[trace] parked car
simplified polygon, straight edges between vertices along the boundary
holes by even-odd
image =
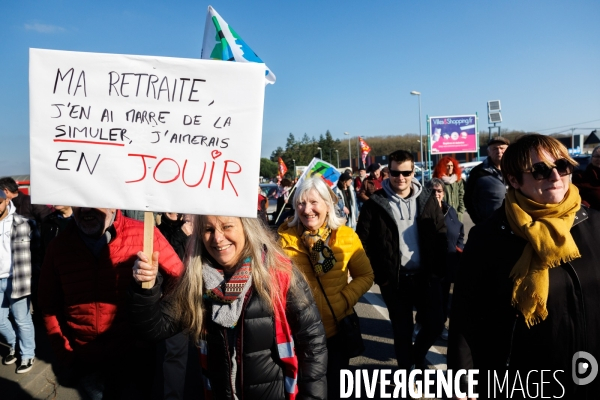
[[[275,197],[277,193],[277,184],[271,183],[267,183],[258,185],[261,187],[262,193],[268,200],[267,215],[268,213],[269,222],[271,223],[275,222],[272,220],[277,216],[273,216],[273,214],[276,210],[277,206],[277,198]]]
[[[481,164],[482,161],[473,161],[475,162],[470,162],[460,163],[459,166],[460,166],[462,171],[461,178],[466,181],[467,180],[471,170],[476,166],[480,164]]]
[[[584,170],[585,170],[590,163],[591,161],[591,154],[580,154],[578,155],[574,155],[572,158],[579,164],[575,169],[575,171]]]

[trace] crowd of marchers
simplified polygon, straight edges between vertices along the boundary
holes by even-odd
[[[401,149],[390,153],[386,169],[374,163],[354,174],[346,170],[332,189],[319,177],[304,178],[298,186],[285,178],[280,184],[278,214],[269,226],[264,197],[259,191],[256,218],[156,213],[152,256],[143,254],[144,231],[143,212],[112,209],[34,205],[11,178],[0,178],[0,339],[6,345],[2,361],[20,375],[35,368],[36,339],[34,325],[43,325],[54,353],[53,368],[60,385],[77,387],[85,399],[184,399],[189,343],[197,349],[198,373],[206,399],[336,399],[340,397],[340,370],[349,368],[351,358],[362,351],[354,306],[375,282],[388,309],[398,370],[428,370],[427,353],[438,337],[448,341],[448,369],[479,369],[479,398],[486,397],[486,371],[517,373],[544,370],[560,371],[545,388],[544,395],[591,400],[600,392],[600,378],[585,385],[573,377],[581,373],[572,357],[583,352],[600,361],[600,312],[600,268],[600,146],[593,150],[591,164],[581,172],[565,147],[554,138],[531,133],[511,142],[499,136],[488,141],[488,157],[464,180],[457,160],[450,156],[441,157],[427,183],[417,181],[412,153]],[[467,213],[475,224],[465,244],[463,217]],[[527,381],[522,392],[524,399],[537,382]]]

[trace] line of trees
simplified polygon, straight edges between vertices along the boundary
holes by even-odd
[[[293,133],[289,133],[286,141],[285,148],[279,147],[272,153],[269,159],[261,157],[260,168],[260,173],[263,178],[271,179],[278,175],[278,157],[282,158],[288,169],[287,177],[291,179],[294,175],[294,165],[308,165],[313,158],[320,156],[319,146],[322,153],[322,159],[336,166],[339,154],[339,160],[348,160],[348,140],[350,140],[351,154],[355,161],[358,151],[357,136],[342,140],[333,138],[329,130],[319,136],[318,140],[305,134],[298,141]],[[418,133],[408,133],[403,135],[397,135],[362,137],[371,148],[370,156],[379,156],[386,155],[398,149],[403,149],[409,151],[417,156],[420,151],[420,138]],[[520,136],[530,132],[502,129],[501,134],[512,142]],[[479,146],[486,146],[490,132],[482,130],[479,134]],[[550,136],[561,137],[570,136],[565,134],[553,134]],[[426,153],[427,143],[425,134],[423,146]]]
[[[348,160],[348,140],[350,140],[350,153],[355,160],[358,153],[357,136],[351,137],[347,140],[334,139],[328,129],[325,134],[321,134],[318,139],[305,134],[298,141],[293,133],[289,133],[284,148],[278,146],[269,159],[261,158],[261,175],[265,178],[274,178],[278,173],[277,159],[281,157],[288,169],[287,177],[292,178],[294,173],[293,169],[294,165],[308,165],[313,158],[322,155],[322,159],[336,166],[338,160]],[[371,148],[370,155],[385,155],[396,149],[406,149],[412,152],[419,152],[419,134],[404,134],[406,135],[387,136],[363,137]]]

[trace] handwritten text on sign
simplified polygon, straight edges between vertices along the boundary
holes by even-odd
[[[30,49],[30,143],[32,195],[35,203],[221,215],[256,216],[256,197],[260,155],[264,93],[264,64],[106,54]]]

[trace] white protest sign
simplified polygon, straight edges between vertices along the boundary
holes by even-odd
[[[88,53],[30,49],[30,145],[32,201],[38,204],[65,205],[203,214],[256,217],[256,200],[259,169],[264,97],[264,64],[126,55]]]

